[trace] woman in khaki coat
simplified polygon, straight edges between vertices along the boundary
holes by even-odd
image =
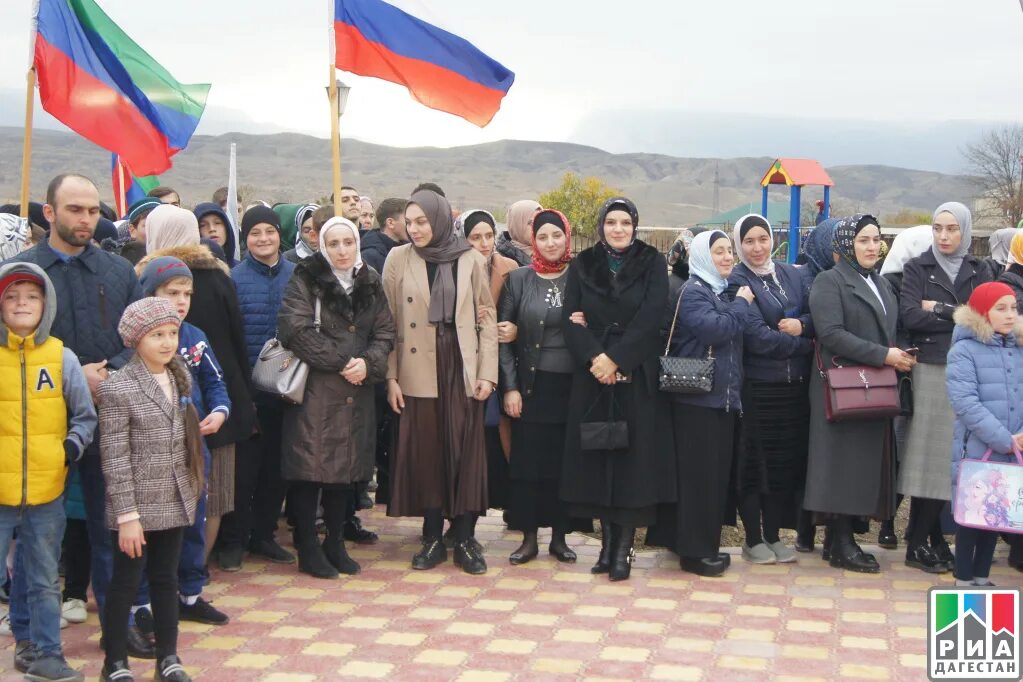
[[[471,534],[476,517],[488,507],[483,405],[495,388],[498,372],[496,313],[484,258],[470,246],[462,234],[454,232],[450,206],[444,197],[425,189],[414,194],[405,211],[410,242],[389,252],[384,266],[383,285],[397,327],[396,345],[389,358],[387,377],[389,406],[400,416],[392,473],[392,490],[388,514],[392,516],[423,516],[425,529],[422,549],[412,558],[413,569],[427,570],[446,560],[448,554],[441,537],[444,517],[451,519],[456,531],[455,561],[466,573],[479,574],[487,571],[481,548]]]

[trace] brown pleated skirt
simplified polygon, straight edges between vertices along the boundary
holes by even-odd
[[[210,450],[211,460],[208,485],[207,517],[219,517],[234,511],[235,495],[235,443]]]
[[[469,512],[481,514],[487,510],[487,463],[484,434],[484,404],[466,395],[463,365],[456,332],[452,325],[437,329],[436,351],[439,398],[404,397],[405,407],[399,419],[397,440],[391,474],[391,493],[388,516],[423,516],[427,510],[440,509],[447,519]]]

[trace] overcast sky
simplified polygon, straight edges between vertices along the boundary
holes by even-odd
[[[632,0],[522,0],[501,3],[476,0],[427,0],[435,13],[473,43],[516,73],[515,83],[495,120],[485,129],[416,104],[400,86],[339,74],[354,87],[342,125],[342,134],[391,145],[455,145],[509,138],[564,141],[588,112],[619,109],[754,112],[783,116],[888,120],[1018,120],[1023,107],[1020,66],[1023,61],[1023,17],[1018,0],[787,0],[772,2],[748,0]],[[182,82],[211,82],[209,132],[225,132],[236,109],[271,131],[286,129],[328,136],[329,116],[324,88],[328,77],[327,0],[176,0],[162,3],[134,0],[98,0],[111,18]],[[29,36],[30,0],[0,0],[0,90],[23,88]]]

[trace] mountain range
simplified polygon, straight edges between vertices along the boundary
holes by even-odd
[[[650,153],[611,153],[591,146],[569,143],[509,140],[452,148],[398,148],[345,139],[342,144],[343,181],[376,200],[389,196],[405,197],[422,180],[440,183],[455,207],[501,209],[516,199],[534,197],[557,186],[565,172],[598,177],[636,201],[644,225],[675,226],[694,223],[741,204],[760,202],[759,180],[773,161],[772,157],[686,158]],[[294,133],[262,134],[229,133],[215,136],[196,135],[187,149],[176,156],[174,168],[161,177],[163,183],[177,188],[187,206],[209,199],[216,188],[227,184],[229,144],[237,143],[238,183],[245,201],[296,202],[315,201],[331,194],[330,140]],[[835,184],[831,197],[835,213],[864,210],[885,218],[901,211],[929,213],[938,203],[954,199],[969,203],[978,192],[970,177],[881,165],[836,165],[827,168]],[[95,178],[105,200],[112,199],[109,153],[69,132],[36,129],[33,136],[32,196],[42,198],[47,181],[57,173],[74,170]],[[0,200],[15,200],[19,193],[22,129],[0,126],[0,154],[9,161],[0,166]],[[788,200],[786,188],[772,188],[771,200]],[[821,197],[819,188],[804,191],[804,202]]]

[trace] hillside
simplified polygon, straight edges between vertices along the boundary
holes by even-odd
[[[377,200],[387,196],[406,196],[417,183],[428,180],[441,184],[456,207],[500,208],[519,198],[532,197],[557,185],[562,174],[568,171],[599,176],[638,202],[643,224],[676,225],[696,222],[713,214],[714,172],[719,172],[719,206],[724,210],[748,201],[760,201],[759,179],[772,158],[707,159],[682,158],[653,154],[612,154],[593,147],[564,143],[507,140],[481,145],[452,148],[395,148],[346,139],[343,143],[343,180]],[[216,187],[226,184],[229,144],[238,143],[238,181],[246,200],[295,201],[315,200],[330,193],[330,141],[298,134],[252,135],[234,133],[213,137],[196,135],[188,149],[176,156],[175,167],[161,178],[180,191],[188,206],[209,198]],[[836,211],[869,210],[883,216],[905,209],[928,212],[941,202],[954,199],[968,202],[976,192],[966,177],[883,166],[858,166],[828,168],[837,185],[832,195]],[[42,197],[47,180],[60,171],[75,170],[95,177],[105,198],[111,198],[109,153],[70,133],[36,130],[33,140],[32,196]],[[0,167],[0,199],[10,200],[18,196],[22,138],[21,129],[0,127],[0,155],[8,161]],[[784,188],[774,188],[772,199],[787,199]],[[819,189],[806,193],[813,200]]]

